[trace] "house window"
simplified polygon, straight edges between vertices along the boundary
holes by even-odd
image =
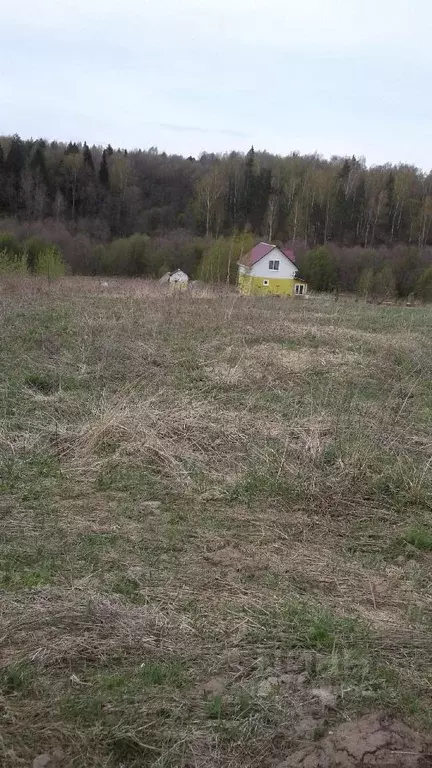
[[[269,286],[269,281],[268,279],[264,279],[263,282],[263,286]]]
[[[295,294],[298,295],[302,295],[304,292],[304,285],[302,284],[296,284],[295,287]]]
[[[280,260],[270,260],[269,263],[269,270],[279,271]]]

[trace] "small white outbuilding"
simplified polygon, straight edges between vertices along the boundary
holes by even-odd
[[[169,279],[169,284],[177,284],[181,287],[186,287],[189,280],[188,275],[184,272],[179,269],[170,274]]]

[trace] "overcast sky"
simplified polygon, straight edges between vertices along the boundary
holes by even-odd
[[[428,170],[432,165],[432,3],[428,0],[66,0],[20,0],[1,9],[0,82],[0,133],[102,144],[131,148],[155,146],[162,150],[196,156],[202,151],[246,150],[251,146],[282,154],[293,152],[366,156],[367,163],[408,162]]]

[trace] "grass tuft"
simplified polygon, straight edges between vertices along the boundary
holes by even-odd
[[[23,694],[27,694],[31,688],[34,680],[34,668],[28,663],[24,661],[19,663],[13,664],[6,667],[0,671],[0,690],[4,696],[18,693]]]
[[[432,530],[426,528],[412,527],[406,531],[402,538],[402,541],[421,551],[432,551]]]

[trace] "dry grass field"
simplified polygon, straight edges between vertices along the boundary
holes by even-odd
[[[301,301],[238,298],[235,294],[163,293],[139,281],[114,281],[104,288],[98,280],[66,279],[52,286],[36,282],[4,285],[0,297],[1,362],[0,367],[0,765],[5,768],[29,767],[36,756],[49,752],[52,765],[92,768],[242,767],[310,765],[298,751],[366,714],[384,713],[425,734],[431,729],[432,643],[432,308],[382,307],[317,297]]]

